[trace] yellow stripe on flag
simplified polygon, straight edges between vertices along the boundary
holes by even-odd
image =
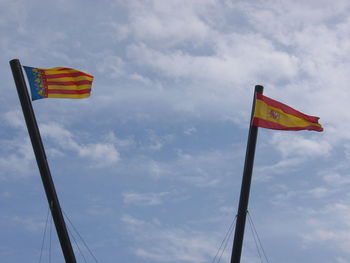
[[[61,94],[49,93],[47,97],[50,98],[64,98],[75,99],[86,98],[90,96],[90,93],[80,94]]]
[[[86,76],[78,76],[76,77],[67,77],[51,78],[47,79],[47,81],[54,82],[59,82],[74,81],[87,80],[92,81],[93,79],[93,78]]]
[[[80,86],[73,85],[69,85],[65,86],[61,85],[48,85],[48,90],[56,89],[67,90],[78,90],[91,89],[91,85],[78,85]]]

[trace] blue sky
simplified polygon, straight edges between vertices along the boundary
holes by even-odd
[[[283,132],[259,129],[249,210],[270,262],[323,262],[350,263],[350,176],[349,172],[350,146],[349,85],[350,79],[350,2],[344,0],[250,1],[178,0],[168,1],[156,0],[50,1],[0,0],[1,65],[0,132],[0,256],[2,262],[38,262],[48,208],[8,62],[17,57],[23,65],[45,68],[61,66],[79,69],[95,76],[91,98],[81,100],[50,99],[35,101],[33,105],[46,149],[51,170],[62,207],[100,262],[135,262],[204,263],[212,261],[235,215],[237,209],[254,85],[265,86],[264,94],[289,105],[307,114],[319,116],[325,132]],[[261,262],[248,226],[244,243],[242,262]],[[54,230],[52,236],[52,262],[64,262]],[[231,238],[220,262],[230,262]],[[47,240],[42,261],[48,262]],[[85,262],[77,250],[77,262]]]

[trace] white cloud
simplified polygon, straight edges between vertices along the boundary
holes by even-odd
[[[328,183],[329,185],[337,187],[341,186],[345,186],[349,184],[350,184],[350,175],[346,174],[341,174],[337,172],[333,171],[329,171],[331,172],[327,172],[323,173],[322,172],[324,181]]]
[[[0,27],[6,27],[13,26],[17,29],[16,33],[23,33],[21,34],[25,33],[22,31],[24,22],[26,20],[27,16],[26,10],[25,8],[20,1],[13,1],[4,0],[0,1]]]
[[[210,9],[215,6],[212,0],[198,1],[187,1],[179,0],[167,2],[156,0],[148,1],[146,2],[137,0],[135,1],[128,1],[127,4],[130,10],[129,17],[130,22],[128,26],[137,39],[141,39],[147,41],[156,39],[162,43],[171,44],[180,43],[189,39],[193,40],[195,39],[200,40],[206,38],[210,29],[208,25],[204,20],[205,15]],[[177,13],[173,11],[177,9]]]
[[[205,85],[205,89],[210,89],[219,90],[225,88],[226,93],[229,85],[246,84],[248,79],[254,79],[257,81],[278,81],[292,78],[297,74],[297,58],[286,53],[276,50],[271,42],[256,34],[246,35],[233,34],[226,36],[224,35],[217,39],[214,54],[198,56],[178,50],[165,52],[154,49],[144,44],[130,45],[128,51],[129,56],[141,64],[159,70],[166,76],[170,77],[190,79],[193,83],[198,81],[204,84],[208,81],[210,85]],[[203,91],[203,85],[200,90]]]
[[[162,179],[173,178],[179,181],[185,182],[196,187],[214,187],[219,185],[231,172],[229,168],[232,163],[233,153],[229,152],[211,151],[194,154],[189,154],[179,151],[176,158],[171,160],[165,161],[143,160],[145,161],[145,165],[151,176],[157,179],[164,178]]]
[[[241,4],[242,11],[247,14],[252,26],[254,26],[258,31],[269,35],[286,45],[293,45],[293,37],[295,33],[302,30],[307,27],[316,27],[344,16],[349,5],[348,1],[342,0],[331,2],[326,0],[318,1],[309,0],[307,1],[300,0],[291,2],[287,0],[279,1],[268,0],[270,1],[256,1],[253,3],[245,3]]]
[[[64,150],[72,150],[77,152],[79,156],[91,159],[94,161],[94,166],[102,166],[114,164],[120,160],[120,154],[113,143],[97,143],[79,144],[76,140],[74,135],[68,130],[56,123],[48,123],[40,126],[43,136],[49,137],[52,140],[60,147]]]
[[[89,144],[77,147],[79,155],[83,157],[87,157],[91,158],[100,165],[110,164],[118,162],[120,159],[120,155],[116,148],[111,144],[101,143],[97,143],[95,144]]]
[[[341,248],[344,252],[349,253],[350,243],[350,233],[349,229],[350,221],[350,206],[344,203],[340,202],[336,202],[328,205],[318,212],[314,212],[310,214],[310,218],[308,224],[310,228],[308,232],[302,235],[306,244],[310,244],[310,242],[314,242],[321,243],[326,242],[333,248],[337,247]]]
[[[336,189],[329,188],[327,185],[325,186],[322,185],[318,186],[313,185],[306,187],[305,186],[301,187],[297,187],[289,185],[275,185],[273,190],[275,193],[271,200],[274,205],[283,206],[286,208],[290,205],[295,203],[297,199],[298,200],[307,200],[312,203],[316,201],[316,200],[325,201],[330,198],[336,193]]]
[[[350,262],[346,259],[341,257],[337,257],[336,260],[336,262],[341,263],[347,263]]]
[[[143,206],[150,206],[161,205],[163,202],[164,197],[165,197],[170,194],[169,192],[151,193],[142,193],[128,192],[124,192],[123,195],[123,202],[126,204],[136,205]]]
[[[22,112],[19,110],[12,110],[14,111],[9,111],[7,112],[3,115],[3,119],[10,125],[13,127],[18,128],[25,129],[25,123]]]
[[[27,217],[15,216],[13,218],[9,218],[9,220],[27,231],[37,232],[41,232],[44,228],[45,224],[41,219],[31,217]]]
[[[314,188],[310,190],[309,191],[309,192],[313,197],[318,198],[323,198],[328,196],[330,192],[329,189],[328,189],[324,187],[317,187],[315,188]]]
[[[194,127],[188,127],[190,128],[186,128],[184,131],[184,134],[188,135],[192,135],[192,134],[197,132],[197,129]]]
[[[280,160],[273,164],[269,164],[260,166],[256,166],[255,171],[256,169],[257,176],[257,180],[263,181],[267,181],[272,179],[272,174],[284,174],[287,172],[291,172],[298,166],[305,161],[305,159],[297,157],[298,158],[284,158]]]
[[[187,227],[180,228],[164,226],[159,221],[155,219],[151,222],[148,222],[137,219],[129,215],[125,215],[121,218],[128,230],[135,238],[138,244],[139,245],[133,247],[133,253],[142,258],[162,262],[207,262],[209,257],[210,259],[214,258],[217,248],[216,239],[215,241],[211,235],[211,239],[203,233],[192,230]],[[227,254],[226,252],[223,259],[227,260]]]
[[[7,153],[0,156],[0,179],[16,179],[26,177],[33,174],[29,171],[34,171],[30,168],[36,169],[35,164],[35,160],[33,150],[30,141],[28,137],[21,137],[17,136],[12,140],[0,140],[0,145],[3,152]]]
[[[148,141],[146,144],[145,149],[147,149],[153,151],[160,151],[164,146],[168,144],[172,141],[174,140],[174,135],[170,134],[165,135],[161,136],[157,136],[154,131],[155,130],[149,130],[148,132],[147,130],[148,136]]]
[[[316,138],[316,135],[310,138],[306,138],[305,136],[295,133],[288,132],[282,133],[284,132],[278,132],[273,134],[271,142],[272,146],[277,148],[277,150],[281,153],[283,158],[299,156],[303,157],[307,157],[326,156],[330,154],[332,147],[328,141]]]
[[[120,140],[111,132],[104,137],[104,142],[90,143],[85,144],[79,143],[76,136],[62,126],[56,123],[47,123],[40,126],[41,133],[43,137],[49,138],[49,142],[54,142],[55,147],[47,146],[45,150],[50,156],[64,156],[69,151],[75,151],[80,157],[87,158],[93,161],[92,166],[98,167],[111,165],[117,163],[120,159],[120,154],[115,146],[126,147],[133,142],[130,140]],[[29,176],[31,169],[28,167],[36,167],[34,155],[31,143],[29,137],[26,132],[26,128],[24,122],[20,117],[21,115],[19,111],[10,111],[3,115],[3,119],[14,128],[20,128],[20,134],[10,139],[2,139],[0,143],[2,150],[8,152],[0,157],[1,179],[17,178]]]
[[[103,75],[105,75],[112,79],[117,78],[124,74],[125,74],[125,72],[124,67],[125,63],[122,58],[119,57],[111,54],[99,54],[102,59],[97,66],[99,72]]]
[[[135,142],[133,138],[131,137],[129,137],[125,139],[121,139],[116,136],[115,132],[110,131],[110,132],[107,133],[105,137],[106,141],[107,141],[114,144],[119,148],[129,148],[133,146],[134,146]]]

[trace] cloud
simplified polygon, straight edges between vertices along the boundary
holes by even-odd
[[[3,114],[3,118],[6,123],[15,128],[26,129],[24,118],[22,112],[19,110],[11,110],[13,111],[9,111]]]
[[[315,188],[314,188],[310,190],[309,189],[309,194],[310,194],[315,198],[323,198],[329,196],[330,192],[326,187],[317,187]]]
[[[27,17],[26,9],[25,8],[20,1],[14,1],[2,0],[0,3],[0,18],[0,27],[2,28],[6,28],[12,26],[13,26],[17,29],[16,33],[25,33],[20,29],[22,29],[24,22]]]
[[[350,175],[348,174],[340,174],[339,172],[333,171],[329,171],[325,172],[322,172],[323,180],[329,184],[329,185],[337,187],[345,186],[349,184],[350,184]]]
[[[285,133],[279,132],[273,134],[270,144],[274,147],[281,153],[283,158],[290,157],[308,157],[325,156],[329,155],[332,148],[331,144],[328,141],[316,138],[316,135],[311,137],[312,138],[307,138],[299,134],[292,133],[288,132]]]
[[[0,162],[0,179],[4,180],[13,179],[17,179],[29,176],[33,174],[29,171],[33,171],[35,164],[35,160],[33,150],[29,138],[19,136],[9,140],[0,140],[1,151]]]
[[[254,79],[266,82],[277,81],[289,79],[296,75],[297,71],[297,59],[284,52],[276,50],[272,43],[258,35],[254,34],[246,35],[233,34],[226,36],[224,35],[218,38],[212,55],[195,55],[178,50],[172,51],[160,51],[148,46],[144,44],[134,44],[129,46],[128,51],[129,56],[135,60],[140,64],[150,67],[168,77],[189,79],[194,83],[199,82],[205,84],[208,80],[210,85],[203,86],[210,90],[214,89],[218,91],[223,88],[226,90],[228,86],[234,84],[239,85],[246,84],[248,79]]]
[[[170,192],[150,193],[142,193],[128,192],[124,192],[123,195],[123,203],[128,204],[142,206],[150,206],[161,205],[163,202],[164,197],[165,197],[170,194]]]
[[[191,135],[197,132],[197,129],[194,127],[189,127],[184,130],[184,134],[189,135]]]
[[[166,161],[144,160],[146,168],[151,176],[155,179],[168,179],[173,178],[175,179],[197,187],[216,187],[231,173],[230,169],[232,156],[230,152],[222,151],[210,151],[194,154],[185,153],[180,150],[177,154],[176,158]]]
[[[293,169],[298,166],[305,161],[303,158],[284,158],[280,160],[273,164],[269,164],[260,166],[256,166],[257,176],[257,180],[263,181],[267,181],[271,179],[272,179],[271,173],[272,174],[276,173],[280,174],[284,174],[287,172],[292,172]]]
[[[168,144],[172,141],[174,140],[174,135],[169,134],[161,136],[157,135],[156,134],[154,130],[149,130],[148,132],[147,130],[148,136],[148,141],[146,144],[145,148],[152,151],[160,151],[164,146]]]
[[[50,156],[64,156],[68,151],[72,151],[76,152],[78,156],[92,160],[91,166],[98,167],[112,165],[120,161],[120,154],[116,147],[126,148],[133,143],[130,139],[122,140],[117,138],[114,133],[110,132],[103,138],[104,142],[88,143],[80,143],[75,135],[58,123],[51,122],[40,125],[41,134],[43,138],[48,138],[49,140],[45,150]],[[30,175],[31,166],[36,166],[32,146],[22,117],[20,111],[16,110],[7,112],[2,117],[5,125],[16,129],[17,134],[8,139],[1,139],[0,143],[3,152],[7,152],[0,157],[1,179],[18,178]]]
[[[126,73],[125,72],[124,67],[125,63],[122,58],[119,57],[111,54],[99,54],[102,58],[102,59],[97,66],[97,69],[100,74],[104,75],[109,76],[109,78],[113,79],[117,78],[121,76]]]
[[[150,222],[147,222],[133,217],[129,215],[124,215],[121,220],[126,226],[130,234],[134,236],[138,244],[132,249],[134,254],[141,258],[161,262],[207,262],[209,258],[214,258],[216,251],[216,244],[213,238],[209,238],[206,234],[195,231],[187,227],[180,228],[164,226],[156,219]],[[227,259],[227,254],[225,254],[223,258]]]
[[[161,43],[172,44],[173,45],[190,39],[194,40],[195,39],[201,40],[206,38],[210,29],[210,28],[204,19],[206,13],[215,6],[213,0],[195,1],[188,1],[178,0],[167,3],[158,0],[154,0],[146,2],[137,0],[127,2],[129,13],[129,32],[133,34],[138,39],[146,41],[152,41],[157,38]],[[177,13],[173,11],[177,9]]]
[[[310,216],[310,218],[308,222],[309,230],[308,232],[302,235],[306,244],[313,242],[321,243],[325,242],[333,248],[339,247],[345,252],[349,255],[350,239],[350,233],[349,229],[350,221],[350,206],[342,202],[335,202],[334,204],[330,204],[326,206],[318,212],[313,212]]]
[[[27,231],[36,232],[41,232],[45,225],[45,224],[40,218],[40,220],[37,218],[26,217],[26,218],[18,216],[13,216],[15,217],[11,218],[11,221],[17,225],[23,228]]]
[[[94,162],[94,166],[104,166],[114,164],[120,160],[120,154],[113,143],[104,142],[102,143],[94,143],[82,144],[78,143],[74,136],[71,132],[60,125],[56,123],[50,123],[46,124],[42,124],[40,127],[43,136],[50,138],[53,141],[63,150],[71,150],[77,152],[79,156],[84,157],[90,159]]]
[[[301,31],[305,28],[317,28],[318,26],[326,24],[333,20],[346,16],[346,11],[349,6],[347,1],[342,0],[331,3],[327,0],[317,1],[310,0],[306,1],[299,0],[292,3],[285,0],[277,2],[270,0],[268,1],[256,1],[253,3],[242,3],[240,6],[242,10],[247,16],[250,23],[257,31],[267,34],[277,40],[286,45],[293,46],[293,37],[295,33]],[[314,35],[310,37],[318,37]]]

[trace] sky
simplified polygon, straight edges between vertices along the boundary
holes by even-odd
[[[55,231],[47,220],[48,206],[9,65],[9,60],[18,58],[23,65],[42,68],[69,67],[85,71],[95,77],[90,98],[80,100],[48,99],[34,101],[33,105],[62,209],[69,220],[68,226],[78,262],[96,262],[83,245],[84,241],[99,262],[154,263],[215,263],[215,256],[236,215],[246,147],[254,85],[264,85],[264,95],[289,105],[307,114],[319,117],[325,132],[259,130],[249,207],[249,212],[269,262],[346,263],[350,262],[350,120],[349,110],[350,90],[350,2],[346,0],[254,0],[250,1],[218,0],[60,0],[52,1],[0,0],[1,95],[0,104],[0,262],[64,262]],[[241,262],[257,263],[263,262],[256,247],[251,225],[247,223]],[[220,262],[229,262],[233,238],[231,234]]]

